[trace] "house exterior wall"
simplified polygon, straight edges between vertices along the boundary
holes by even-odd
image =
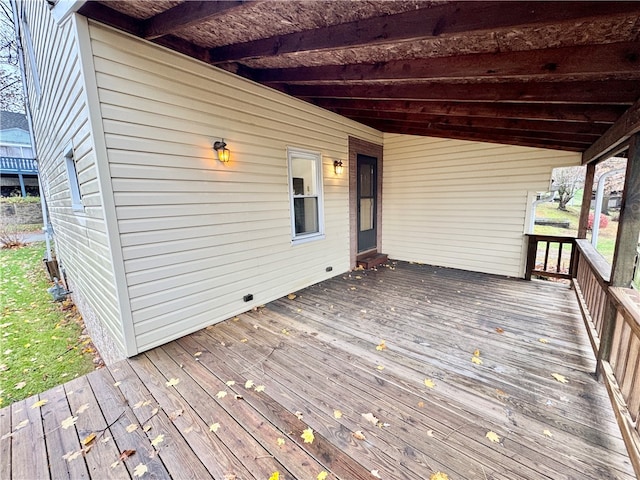
[[[25,69],[40,173],[55,235],[56,254],[65,271],[76,302],[96,345],[108,363],[124,357],[125,343],[116,287],[112,254],[106,226],[104,204],[96,162],[96,152],[75,20],[71,18],[60,26],[55,23],[45,2],[23,1],[15,4],[20,22],[21,42],[25,51]],[[69,146],[73,147],[83,205],[82,211],[74,211],[71,205],[68,176],[65,167],[64,152]]]
[[[580,155],[576,153],[487,143],[391,134],[384,134],[383,220],[383,250],[391,258],[488,273],[519,277],[523,276],[526,254],[525,227],[532,192],[548,190],[552,168],[580,165]]]
[[[348,136],[382,144],[382,133],[233,75],[95,23],[89,24],[100,105],[136,340],[139,350],[145,350],[345,271],[350,267],[349,236],[348,175],[337,176],[333,169],[333,160],[342,160],[348,172]],[[292,245],[286,147],[296,147],[322,153],[325,239]],[[232,154],[229,164],[218,163],[211,143],[224,137]],[[253,301],[242,301],[246,294],[253,294]]]

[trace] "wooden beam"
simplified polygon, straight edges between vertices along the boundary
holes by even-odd
[[[625,110],[626,106],[612,105],[562,105],[503,103],[481,102],[448,102],[409,100],[377,100],[342,98],[337,99],[329,98],[311,98],[311,103],[330,110],[335,110],[340,108],[382,112],[405,112],[409,113],[452,116],[534,120],[539,119],[547,121],[555,121],[594,124],[601,124],[607,128],[615,122]]]
[[[181,38],[171,35],[168,35],[156,38],[153,42],[171,49],[175,51],[207,63],[210,63],[210,57],[209,50],[198,46]]]
[[[281,90],[297,97],[330,98],[350,98],[383,100],[388,99],[455,101],[472,102],[506,102],[556,104],[610,104],[632,105],[640,94],[640,82],[634,81],[617,80],[608,82],[534,82],[450,84],[428,83],[369,85],[282,85]]]
[[[596,164],[594,162],[587,165],[584,187],[583,190],[583,197],[579,220],[577,238],[582,239],[586,238],[588,227],[588,218],[591,204]]]
[[[458,132],[454,131],[419,128],[411,126],[381,122],[378,124],[373,123],[368,125],[383,132],[392,133],[463,140],[492,143],[513,145],[578,152],[584,151],[588,144],[565,141],[558,141],[542,139],[534,139],[527,137],[523,137],[516,135],[488,135],[475,132]]]
[[[551,22],[555,23],[605,15],[612,16],[617,14],[640,13],[640,6],[631,2],[582,2],[562,3],[545,1],[533,2],[457,2],[412,10],[392,15],[384,15],[352,22],[278,36],[212,49],[211,54],[215,62],[221,63],[249,58],[253,59],[296,52],[315,51],[425,39],[466,32],[493,32],[502,28],[530,26]]]
[[[552,132],[557,134],[570,135],[576,134],[587,135],[594,139],[600,136],[607,128],[607,124],[600,124],[558,121],[526,120],[495,117],[466,117],[404,112],[390,112],[343,108],[333,108],[334,112],[352,119],[369,119],[396,120],[410,122],[418,122],[435,128],[439,125],[445,128],[449,126],[460,126],[470,128],[491,128],[509,131]]]
[[[157,38],[197,24],[209,21],[232,9],[236,9],[248,2],[245,1],[188,1],[179,4],[144,21],[142,27],[143,37],[147,39],[152,40]]]
[[[142,32],[141,22],[129,16],[123,14],[102,3],[91,1],[84,4],[77,12],[87,17],[110,26],[126,32],[136,36],[141,36]]]
[[[632,138],[629,147],[624,189],[621,207],[612,268],[610,286],[615,287],[630,287],[632,281],[636,254],[640,232],[640,133],[636,133]]]
[[[640,131],[640,100],[639,100],[625,112],[607,132],[584,152],[582,159],[582,163],[584,164],[598,160],[610,154],[618,147]]]
[[[607,80],[622,76],[627,80],[633,78],[640,80],[640,42],[622,42],[598,45],[583,45],[535,50],[504,52],[392,61],[372,64],[329,65],[310,67],[282,68],[259,70],[256,80],[262,83],[282,83],[340,81],[412,80],[426,79],[430,81],[449,80],[499,80],[503,81],[524,80],[530,81],[555,80],[565,78],[573,81],[580,80]]]

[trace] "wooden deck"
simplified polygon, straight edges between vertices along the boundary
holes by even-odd
[[[0,479],[125,478],[164,478],[269,479],[276,470],[282,479],[314,480],[324,470],[330,479],[375,479],[373,472],[383,479],[428,479],[433,472],[442,471],[451,479],[635,479],[603,385],[593,380],[594,360],[572,290],[553,282],[532,282],[399,262],[394,266],[340,276],[263,307],[0,410]],[[314,441],[306,444],[300,436],[307,427],[313,429]],[[97,436],[83,451],[81,441],[93,433]],[[129,458],[117,461],[125,450],[136,450]],[[362,414],[372,414],[380,421],[376,426]],[[566,377],[567,384],[554,379],[553,373]],[[494,431],[496,443],[486,436]]]

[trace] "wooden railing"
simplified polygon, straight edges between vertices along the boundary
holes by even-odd
[[[4,173],[16,173],[33,174],[37,174],[37,163],[35,159],[26,158],[10,157],[0,157],[0,170]]]
[[[571,279],[574,275],[575,263],[574,259],[575,255],[575,238],[570,237],[528,234],[528,250],[525,277],[529,281],[533,276]]]
[[[597,369],[605,384],[610,397],[615,414],[637,476],[640,478],[640,295],[636,290],[630,288],[610,287],[611,268],[587,240],[576,240],[576,276],[573,283],[592,346],[597,357]]]

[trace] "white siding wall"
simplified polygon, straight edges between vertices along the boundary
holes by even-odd
[[[61,26],[56,25],[45,2],[28,1],[19,3],[30,29],[42,93],[38,99],[35,93],[34,77],[28,57],[26,64],[31,109],[40,170],[55,236],[56,251],[73,287],[77,303],[99,348],[112,358],[122,357],[125,350],[120,316],[117,304],[114,274],[104,218],[103,204],[96,167],[96,157],[74,20],[70,19]],[[68,177],[65,167],[64,150],[69,144],[74,147],[84,212],[72,211]]]
[[[383,213],[383,251],[392,258],[475,271],[522,277],[526,256],[524,234],[529,193],[548,190],[552,168],[580,164],[580,154],[533,148],[434,138],[385,134],[384,140]]]
[[[107,148],[138,349],[145,350],[349,269],[348,175],[337,177],[333,171],[333,160],[348,160],[348,135],[382,144],[381,133],[235,76],[91,22],[90,29]],[[292,246],[286,146],[293,146],[321,152],[323,158],[325,239]],[[228,165],[219,164],[210,145],[223,136],[232,154]],[[254,294],[254,302],[244,303],[243,295]]]

